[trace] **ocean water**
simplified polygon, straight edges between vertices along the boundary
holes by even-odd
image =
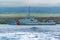
[[[12,25],[4,24],[0,24],[0,40],[60,40],[60,31],[59,33],[60,29],[60,25],[56,24],[58,25],[37,25],[39,26],[35,25]],[[47,32],[43,30],[49,30],[51,31],[47,31]],[[54,28],[54,29],[53,30],[53,28]],[[41,32],[41,30],[42,30],[42,31]]]
[[[34,32],[32,33],[32,32],[16,32],[16,33],[4,33],[4,34],[2,34],[0,33],[0,40],[60,40],[60,36],[58,36],[59,34],[55,34],[55,33],[60,33],[60,32],[53,32],[53,33],[50,32],[44,33],[43,32],[39,32],[39,33]],[[53,34],[54,33],[54,34]]]
[[[13,13],[11,12],[20,13],[24,13],[28,12],[33,13],[60,13],[60,7],[0,7],[0,13],[6,13],[4,12]]]

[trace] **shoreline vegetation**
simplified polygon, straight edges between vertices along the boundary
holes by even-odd
[[[47,14],[41,13],[42,14],[36,13],[31,13],[30,16],[34,16],[35,17],[39,20],[44,20],[42,19],[46,20],[44,19],[49,20],[51,20],[49,19],[53,20],[58,24],[60,24],[60,14],[54,14],[50,13],[52,14],[45,13]],[[4,14],[0,14],[0,24],[6,24],[6,20],[10,19],[14,19],[14,20],[22,18],[28,16],[28,13],[23,14],[25,13],[12,13],[10,14],[6,13]]]
[[[0,18],[3,17],[1,18],[6,17],[10,17],[8,18],[13,17],[23,17],[28,16],[28,13],[10,13],[12,14],[8,13],[4,13],[6,14],[3,13],[1,15],[0,13]],[[44,13],[30,13],[30,16],[39,17],[60,17],[60,16],[59,12],[58,14],[56,13],[57,14],[51,13],[52,14]]]

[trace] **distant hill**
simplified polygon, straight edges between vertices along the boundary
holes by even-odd
[[[60,13],[60,7],[30,7],[30,11],[32,13]],[[29,8],[29,7],[0,7],[0,13],[11,12],[21,13],[21,12],[25,13],[28,12]]]

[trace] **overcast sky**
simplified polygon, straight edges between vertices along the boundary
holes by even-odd
[[[0,0],[0,7],[13,7],[26,6],[60,6],[60,0]]]

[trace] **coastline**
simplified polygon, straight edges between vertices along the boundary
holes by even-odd
[[[13,17],[23,17],[28,16],[28,13],[10,13],[12,14],[4,13],[6,14],[2,13],[4,14],[0,14],[0,18],[3,17],[1,18],[5,17],[3,18],[7,17],[5,18],[10,17],[8,18]],[[46,14],[42,13],[44,14],[38,13],[31,13],[30,16],[39,17],[60,17],[60,14],[54,14],[52,13],[53,14],[44,13]]]

